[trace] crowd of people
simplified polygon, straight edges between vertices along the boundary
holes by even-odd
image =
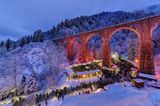
[[[8,98],[13,98],[15,96],[19,96],[24,94],[24,92],[17,89],[14,89],[7,92],[3,92],[1,95],[0,93],[0,101],[2,101]]]
[[[104,88],[104,86],[107,86],[105,85],[109,83],[105,82],[101,79],[99,81],[90,83],[82,83],[79,85],[74,87],[70,86],[72,87],[64,87],[63,89],[59,89],[53,90],[52,91],[48,93],[36,94],[36,100],[35,100],[37,105],[40,106],[41,106],[40,103],[40,102],[45,101],[46,106],[48,105],[48,100],[54,98],[52,97],[56,97],[59,101],[60,99],[64,100],[64,98],[66,95],[70,95],[76,92],[78,95],[85,94],[89,94],[94,91],[93,86],[94,85],[96,85],[98,90],[98,88]]]

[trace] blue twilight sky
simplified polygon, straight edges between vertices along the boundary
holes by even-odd
[[[16,40],[22,36],[31,34],[37,29],[41,29],[44,31],[51,29],[53,25],[55,25],[62,20],[66,19],[67,18],[72,18],[83,15],[90,15],[104,11],[118,11],[116,10],[132,11],[138,9],[144,8],[148,6],[156,4],[160,4],[160,0],[0,0],[0,40],[3,40],[9,37],[10,38],[14,40]]]

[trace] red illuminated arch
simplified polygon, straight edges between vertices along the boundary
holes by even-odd
[[[104,48],[105,40],[103,37],[104,36],[100,36],[102,35],[98,33],[91,33],[93,34],[89,34],[89,36],[87,36],[85,41],[87,48],[87,52],[86,61],[91,61],[95,59],[95,57],[91,56],[90,57],[90,52],[88,46],[88,44],[89,40],[95,36],[99,36],[102,40],[101,48],[102,46],[101,50],[102,49]],[[96,51],[96,54],[101,54],[99,52],[101,51]],[[101,56],[100,56],[100,57],[104,58]],[[102,51],[103,53],[103,50]]]
[[[117,28],[117,29],[113,31],[109,37],[109,43],[111,39],[114,35],[115,34],[119,31],[123,30],[127,30],[132,31],[137,35],[138,39],[138,62],[140,62],[140,58],[141,46],[141,36],[139,32],[133,28],[127,27],[120,27],[122,28]],[[138,67],[140,71],[140,63],[138,63]],[[110,51],[110,53],[111,53],[111,52]],[[111,59],[111,58],[110,57],[110,59]]]
[[[72,39],[71,39],[69,44],[68,47],[68,52],[70,61],[73,62],[73,48],[74,50],[73,46],[75,43],[77,50],[78,55],[77,53],[78,57],[78,58],[82,58],[80,57],[81,51],[82,46],[81,48],[82,45],[80,41],[76,41],[80,38],[74,38]],[[75,63],[79,63],[81,61],[79,60]]]

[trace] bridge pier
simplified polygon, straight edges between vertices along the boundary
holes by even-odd
[[[154,69],[154,62],[152,44],[151,40],[146,40],[142,43],[141,47],[140,58],[140,72],[148,74],[155,74]]]
[[[82,53],[81,59],[81,63],[87,62],[88,52],[87,44],[85,43],[83,43],[82,46],[81,55]]]
[[[106,66],[110,66],[112,64],[111,59],[111,55],[110,46],[110,42],[108,41],[106,41],[104,46],[103,57],[103,64]]]

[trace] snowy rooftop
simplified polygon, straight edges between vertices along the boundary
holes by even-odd
[[[155,75],[146,74],[142,73],[139,73],[139,77],[145,78],[153,80],[157,80],[155,76]]]
[[[95,70],[93,70],[81,72],[76,73],[79,75],[90,74],[98,72],[101,72],[101,70],[97,69]]]
[[[134,81],[136,81],[138,83],[143,83],[145,82],[141,79],[134,79]]]

